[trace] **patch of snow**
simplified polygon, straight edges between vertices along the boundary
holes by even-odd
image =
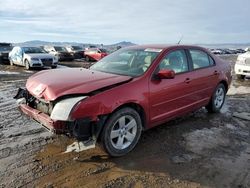
[[[19,72],[15,72],[5,71],[0,71],[0,75],[4,75],[17,74],[21,74]]]
[[[184,137],[186,141],[186,147],[188,150],[193,152],[197,154],[201,154],[206,153],[205,150],[215,149],[216,148],[222,146],[227,146],[229,143],[229,139],[224,136],[223,135],[223,130],[219,128],[215,128],[207,129],[209,128],[205,128],[201,130],[197,130],[193,132],[185,134]]]
[[[241,86],[237,87],[236,87],[233,85],[231,85],[227,93],[227,95],[231,95],[242,94],[250,94],[250,87]]]
[[[63,68],[71,68],[63,65],[57,65],[57,68],[60,68],[58,69]]]

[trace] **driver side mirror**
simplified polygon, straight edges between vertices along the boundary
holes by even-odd
[[[169,69],[164,69],[160,70],[157,74],[157,77],[161,79],[173,79],[175,76],[175,72],[173,70]]]

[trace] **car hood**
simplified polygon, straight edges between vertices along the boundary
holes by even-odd
[[[50,54],[44,53],[31,53],[33,54],[29,53],[31,54],[25,54],[25,55],[30,57],[33,58],[53,58],[54,56]]]
[[[241,54],[237,57],[241,58],[245,58],[243,59],[250,58],[250,52],[246,52],[246,53]]]
[[[55,100],[60,97],[66,95],[77,94],[81,94],[88,95],[88,93],[110,86],[128,81],[132,78],[131,77],[112,74],[95,71],[82,68],[63,68],[65,69],[46,70],[35,74],[28,79],[26,85],[27,90],[34,96],[37,98],[42,98],[47,101],[51,101]]]

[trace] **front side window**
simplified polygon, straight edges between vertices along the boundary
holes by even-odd
[[[146,72],[154,60],[157,56],[162,50],[160,49],[151,49],[148,48],[144,49],[121,49],[109,55],[102,59],[91,67],[90,69],[99,71],[104,72],[116,74],[126,75],[134,77],[140,76]]]
[[[207,67],[211,65],[208,54],[202,51],[198,50],[190,50],[190,54],[193,62],[193,68],[196,69]]]
[[[167,55],[161,62],[159,68],[162,69],[170,69],[175,71],[175,73],[180,73],[189,71],[188,70],[188,64],[185,52],[184,50],[178,50],[173,52],[172,52]]]

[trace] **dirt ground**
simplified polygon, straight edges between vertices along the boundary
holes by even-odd
[[[96,148],[78,153],[64,153],[66,146],[72,144],[74,140],[61,136],[52,135],[37,123],[20,114],[15,103],[14,96],[18,87],[24,87],[26,79],[39,70],[26,71],[21,67],[11,67],[7,65],[0,65],[0,188],[7,187],[113,187],[171,187],[175,188],[190,187],[236,187],[241,188],[250,187],[250,122],[233,116],[234,112],[250,112],[250,79],[239,81],[234,78],[221,113],[217,114],[208,114],[206,110],[202,109],[152,129],[144,132],[136,148],[126,156],[119,158],[110,158],[98,145]],[[63,64],[69,66],[88,66],[89,63],[79,62],[64,62]],[[233,65],[237,56],[222,56]],[[58,68],[66,68],[62,66]]]

